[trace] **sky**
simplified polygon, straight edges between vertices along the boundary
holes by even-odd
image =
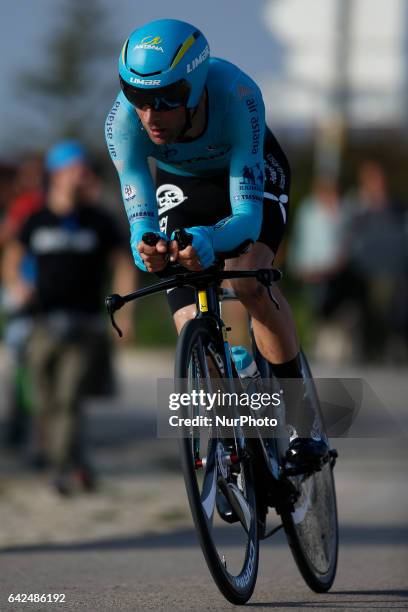
[[[170,14],[168,0],[149,2],[142,0],[100,0],[109,13],[109,35],[118,49],[106,65],[105,78],[111,79],[115,88],[117,81],[117,59],[124,40],[135,27],[154,19],[168,17],[177,18],[192,22],[203,31],[209,40],[212,54],[227,59],[238,65],[261,85],[272,129],[278,132],[281,123],[292,124],[298,122],[311,125],[328,112],[327,86],[337,73],[333,63],[333,42],[337,34],[334,18],[336,7],[341,0],[172,0]],[[356,57],[349,75],[357,93],[354,106],[356,121],[375,125],[383,118],[388,121],[398,120],[408,88],[402,77],[407,74],[407,0],[351,0],[353,19],[350,47]],[[47,117],[32,113],[29,100],[21,90],[17,93],[15,83],[18,75],[30,68],[39,70],[46,65],[45,43],[49,35],[60,21],[59,9],[65,0],[2,0],[0,8],[0,105],[1,110],[0,137],[0,157],[12,156],[20,142],[29,139],[29,125],[37,123],[37,131],[47,132]],[[102,99],[100,111],[108,111],[112,100]]]
[[[223,57],[237,64],[255,78],[277,66],[280,51],[262,17],[267,0],[208,0],[204,2],[181,0],[172,0],[170,15],[168,0],[156,0],[152,2],[137,0],[102,0],[110,14],[111,37],[117,45],[117,52],[112,57],[111,63],[106,68],[112,75],[112,79],[117,81],[117,61],[123,42],[135,27],[151,20],[166,17],[177,18],[192,22],[204,32],[210,42],[212,54]],[[21,71],[32,68],[41,68],[47,58],[44,52],[44,44],[47,36],[58,22],[58,5],[61,0],[15,0],[1,2],[0,15],[0,104],[2,120],[0,131],[0,155],[5,156],[16,147],[16,125],[30,120],[30,101],[20,94],[16,94],[14,83],[17,76]],[[106,113],[109,109],[110,101],[106,100]]]

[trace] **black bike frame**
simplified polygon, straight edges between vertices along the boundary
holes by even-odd
[[[226,271],[221,269],[222,262],[219,266],[214,266],[206,270],[197,272],[187,272],[183,271],[149,286],[123,296],[116,294],[107,297],[105,301],[107,309],[110,315],[112,324],[121,338],[122,333],[115,321],[114,314],[127,303],[143,297],[178,287],[189,286],[194,287],[197,310],[197,317],[208,318],[213,320],[219,333],[223,340],[223,360],[227,369],[226,378],[233,379],[233,369],[227,336],[227,329],[222,320],[220,310],[219,287],[222,281],[237,278],[256,278],[268,291],[270,298],[278,309],[279,305],[270,291],[271,284],[281,279],[282,275],[278,269],[269,269]],[[273,479],[279,479],[279,469],[277,461],[269,472]],[[265,462],[269,465],[267,448],[260,436],[262,452]],[[245,438],[240,436],[239,442],[240,450],[244,450]]]
[[[224,271],[215,266],[203,271],[195,272],[181,272],[169,277],[154,284],[123,296],[116,294],[108,296],[105,300],[105,304],[113,325],[121,338],[122,334],[114,319],[114,314],[127,303],[143,297],[178,287],[191,286],[196,290],[196,300],[198,307],[198,313],[202,315],[206,313],[219,316],[219,307],[217,289],[222,281],[237,278],[255,278],[266,287],[272,300],[279,309],[279,306],[270,291],[270,284],[281,279],[281,272],[276,269],[268,269],[233,271]],[[200,294],[202,303],[200,307]]]

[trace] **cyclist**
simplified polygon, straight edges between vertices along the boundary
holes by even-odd
[[[207,39],[198,29],[183,21],[163,19],[146,24],[133,32],[123,46],[119,60],[119,75],[121,90],[106,120],[106,137],[108,149],[119,174],[123,198],[131,229],[131,245],[136,265],[142,270],[155,273],[163,271],[169,259],[192,271],[204,270],[214,262],[214,253],[233,250],[247,240],[253,241],[251,250],[225,262],[227,270],[271,267],[287,223],[290,177],[288,162],[276,139],[266,125],[263,97],[256,83],[236,66],[222,59],[211,58]],[[254,334],[258,348],[280,380],[301,378],[299,347],[290,307],[278,288],[274,288],[280,307],[276,308],[264,287],[254,279],[235,279],[230,284],[252,317]],[[289,448],[293,461],[325,456],[328,446],[310,424],[311,432],[301,439],[293,429]],[[167,297],[179,332],[186,321],[195,316],[194,292],[186,287],[172,290]],[[176,227],[184,227],[193,237],[192,244],[182,251],[171,237]],[[145,244],[141,238],[146,231],[161,235],[155,247]],[[148,163],[148,157],[157,160],[156,193]],[[286,385],[286,404],[291,406],[290,385]]]

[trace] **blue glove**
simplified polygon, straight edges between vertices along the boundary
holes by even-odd
[[[140,253],[138,251],[137,246],[142,239],[143,234],[147,232],[153,232],[159,235],[163,239],[167,242],[168,238],[166,234],[162,232],[157,230],[157,228],[141,227],[134,223],[131,227],[131,247],[133,256],[135,263],[139,269],[146,272],[147,270]]]
[[[201,226],[197,227],[185,228],[186,231],[193,236],[192,246],[197,253],[197,255],[203,269],[207,268],[213,264],[215,259],[212,237],[212,228],[210,227]],[[174,240],[174,231],[170,239]]]

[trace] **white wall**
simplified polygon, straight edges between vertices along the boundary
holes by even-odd
[[[329,113],[332,106],[330,92],[337,74],[335,48],[339,33],[337,19],[338,0],[267,0],[264,9],[265,21],[272,35],[279,38],[283,45],[287,46],[286,67],[279,77],[264,74],[261,82],[268,107],[275,122],[313,125]],[[360,125],[396,124],[405,113],[403,91],[408,67],[404,40],[407,23],[407,0],[351,0],[351,19],[348,74],[350,97],[350,114],[352,123]]]

